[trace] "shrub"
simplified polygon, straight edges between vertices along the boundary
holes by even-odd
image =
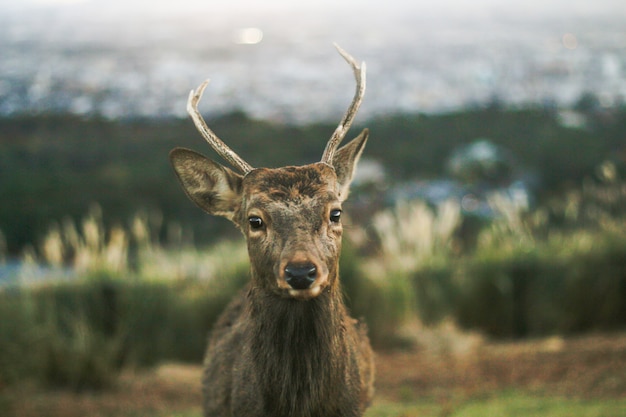
[[[424,323],[435,323],[447,316],[452,317],[457,323],[466,328],[476,329],[495,337],[520,337],[546,335],[557,333],[563,334],[587,331],[621,329],[626,322],[626,239],[607,236],[594,236],[592,240],[595,248],[590,250],[581,245],[582,236],[569,235],[570,243],[560,240],[558,248],[547,244],[538,245],[534,252],[506,252],[506,255],[485,257],[477,256],[460,260],[438,269],[424,269],[414,273],[413,277],[419,316]]]
[[[219,284],[194,281],[163,281],[125,280],[107,275],[97,275],[75,282],[63,282],[37,287],[0,291],[0,384],[11,384],[27,378],[35,378],[47,385],[58,387],[68,387],[75,390],[97,389],[111,385],[123,366],[150,366],[165,360],[201,362],[209,329],[227,303],[247,279],[247,274],[240,273],[233,276],[224,277]]]
[[[38,330],[35,325],[33,310],[33,304],[28,295],[16,290],[8,291],[0,291],[0,389],[5,385],[13,384],[26,376],[33,376],[40,367],[40,356],[37,348],[40,337]]]
[[[412,289],[415,293],[416,311],[421,322],[426,325],[436,324],[451,316],[457,303],[460,301],[460,290],[453,267],[444,265],[432,265],[418,270],[412,274]]]
[[[618,239],[611,239],[599,248],[573,257],[567,266],[568,277],[563,286],[563,294],[558,303],[563,312],[559,325],[564,331],[577,332],[589,330],[607,330],[623,328],[626,322],[626,240],[622,237]]]

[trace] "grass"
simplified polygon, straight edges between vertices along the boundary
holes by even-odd
[[[453,415],[461,417],[515,416],[533,417],[537,416],[568,417],[576,416],[583,417],[621,417],[626,407],[626,400],[581,400],[562,398],[548,398],[531,396],[515,393],[507,393],[506,395],[485,401],[471,403]]]
[[[626,399],[604,400],[588,400],[532,395],[517,391],[494,394],[488,398],[473,398],[453,404],[429,399],[403,403],[393,403],[381,402],[373,405],[366,413],[366,417],[492,417],[617,417],[622,417],[626,408]]]

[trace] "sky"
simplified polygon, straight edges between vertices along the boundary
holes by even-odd
[[[188,11],[212,9],[234,9],[244,7],[248,9],[299,9],[332,7],[337,8],[349,8],[356,12],[360,7],[371,8],[418,8],[426,12],[439,11],[450,13],[482,13],[496,10],[514,13],[560,13],[585,15],[590,13],[617,12],[626,13],[626,2],[619,0],[532,0],[513,2],[506,0],[383,0],[321,0],[296,2],[289,0],[175,0],[45,0],[0,0],[0,10],[54,7],[72,7],[88,5],[92,7],[141,10],[145,13],[149,11],[173,13],[183,10]]]

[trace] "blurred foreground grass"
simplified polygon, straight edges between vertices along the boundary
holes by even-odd
[[[376,404],[367,412],[366,417],[439,417],[443,416],[454,417],[592,417],[622,417],[626,408],[626,400],[583,400],[566,398],[534,396],[518,392],[506,392],[493,394],[487,398],[475,398],[455,404],[441,404],[432,400],[424,400],[406,403],[386,403]]]

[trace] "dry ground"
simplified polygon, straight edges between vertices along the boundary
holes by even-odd
[[[500,390],[520,390],[531,393],[579,398],[626,398],[626,334],[610,335],[595,335],[564,339],[554,338],[520,342],[494,343],[485,343],[465,355],[440,353],[433,355],[427,352],[417,352],[379,353],[378,358],[378,394],[387,398],[401,400],[413,397],[436,396],[474,396]]]
[[[513,390],[531,394],[579,398],[607,399],[626,398],[626,333],[606,335],[589,335],[568,339],[556,338],[518,342],[496,343],[479,342],[461,352],[444,349],[385,352],[377,354],[377,402],[411,401],[420,398],[430,398],[442,403],[452,403],[504,391]],[[63,391],[45,392],[30,386],[23,386],[5,395],[13,405],[11,414],[17,417],[150,416],[184,416],[199,415],[201,398],[199,381],[201,370],[198,366],[168,364],[149,372],[138,373],[128,372],[123,375],[116,388],[102,393],[76,394]]]

